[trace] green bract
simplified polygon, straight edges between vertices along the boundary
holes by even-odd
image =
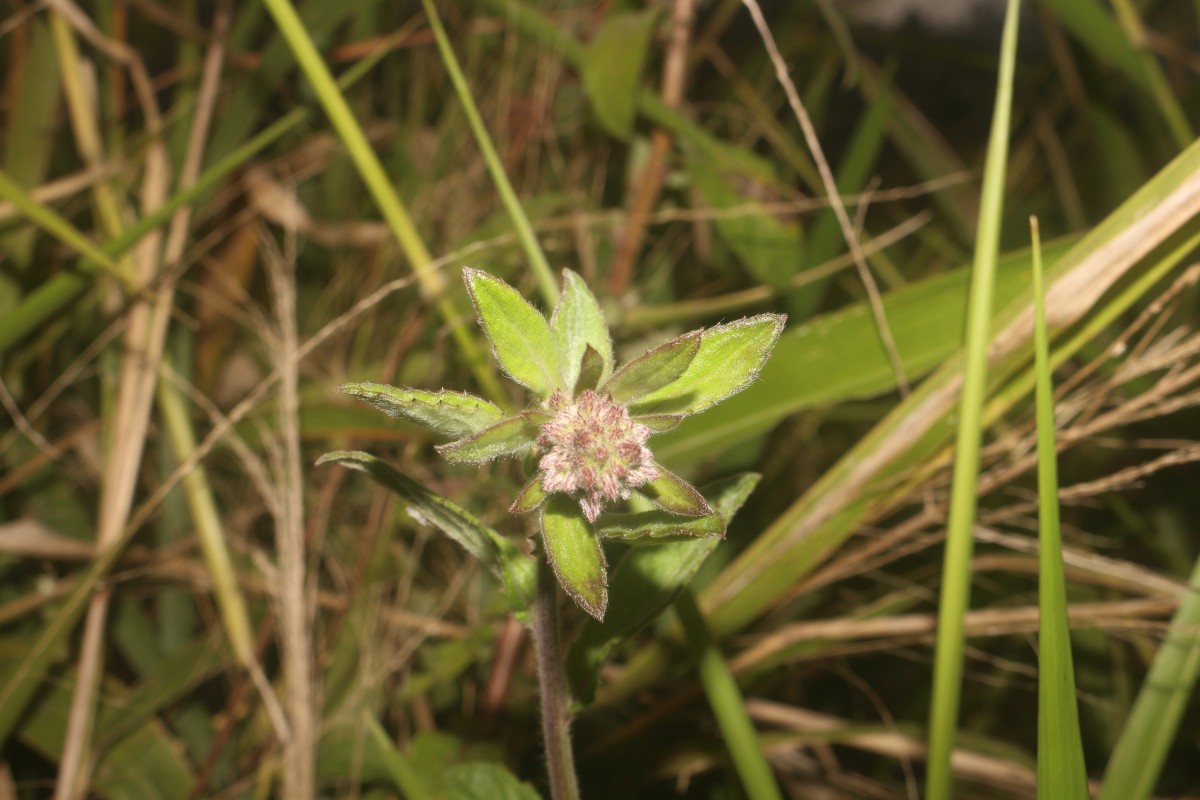
[[[455,439],[436,448],[450,461],[480,464],[502,456],[537,454],[537,472],[512,502],[511,512],[538,511],[544,550],[562,588],[589,614],[602,621],[608,604],[606,564],[600,538],[636,542],[724,535],[725,520],[692,485],[657,464],[646,442],[652,434],[672,429],[683,417],[705,409],[746,387],[758,374],[783,328],[784,315],[765,314],[684,334],[658,346],[616,369],[611,339],[598,304],[579,275],[564,269],[563,291],[549,321],[504,281],[479,270],[467,269],[463,273],[480,324],[504,373],[533,393],[532,406],[510,414],[486,400],[462,393],[424,391],[369,383],[348,383],[339,390],[366,400],[392,416],[400,416]],[[605,509],[630,498],[636,492],[661,510],[599,517]]]

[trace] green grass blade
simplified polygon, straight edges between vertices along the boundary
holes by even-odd
[[[1200,671],[1200,559],[1191,573],[1188,591],[1173,618],[1168,632],[1139,691],[1131,713],[1122,730],[1107,768],[1099,800],[1144,800],[1151,795],[1170,748],[1178,732],[1181,719],[1193,696]]]
[[[516,230],[518,238],[529,261],[547,307],[553,307],[557,301],[559,290],[552,271],[531,224],[506,174],[502,163],[476,105],[467,82],[432,1],[422,0],[442,58],[466,117],[482,153],[490,174]]]
[[[752,800],[782,800],[782,796],[761,748],[753,725],[746,710],[741,693],[729,667],[716,644],[690,590],[685,587],[675,599],[675,608],[698,666],[700,678],[722,734],[724,742],[747,796]]]
[[[461,322],[460,315],[445,295],[446,281],[442,274],[432,266],[432,258],[348,103],[321,57],[307,29],[289,0],[263,0],[348,152],[358,172],[379,208],[388,226],[410,263],[423,296],[431,302],[441,317],[449,325],[456,344],[490,400],[503,401],[506,395],[488,366],[484,350]]]
[[[968,311],[963,388],[959,409],[958,435],[956,444],[935,653],[926,796],[931,800],[949,800],[952,792],[951,754],[954,746],[960,701],[964,639],[964,618],[969,602],[979,456],[982,433],[982,414],[987,382],[987,351],[991,319],[992,295],[1002,214],[1019,10],[1017,0],[1009,0],[1002,42],[996,102],[985,168],[973,275]]]
[[[1033,285],[1035,312],[1036,403],[1039,511],[1039,633],[1037,789],[1038,800],[1087,800],[1088,790],[1076,700],[1059,517],[1054,408],[1049,346],[1045,318],[1043,277],[1040,242],[1036,219],[1032,219],[1033,247]]]

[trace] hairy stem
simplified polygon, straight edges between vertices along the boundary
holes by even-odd
[[[539,567],[537,600],[533,616],[533,639],[536,649],[545,750],[552,800],[576,800],[580,797],[575,770],[570,737],[570,700],[564,672],[559,637],[558,596],[556,580],[546,561],[542,560]]]

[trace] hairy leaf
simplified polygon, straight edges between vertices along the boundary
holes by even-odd
[[[439,453],[449,461],[461,463],[483,463],[499,457],[519,453],[532,447],[537,438],[539,426],[549,418],[541,412],[524,412],[460,440],[435,447]]]
[[[488,338],[496,358],[502,368],[513,380],[530,389],[540,398],[544,398],[557,388],[565,388],[558,360],[558,350],[546,319],[515,290],[505,282],[482,271],[468,268],[464,270],[464,277],[475,308],[478,319]]]
[[[494,424],[505,416],[503,410],[489,401],[468,394],[443,390],[436,392],[397,387],[371,382],[354,382],[339,386],[337,391],[360,398],[392,417],[403,417],[436,431],[457,438],[475,433]]]
[[[321,457],[316,464],[334,463],[366,473],[379,484],[398,495],[407,503],[409,512],[415,518],[444,532],[485,565],[499,575],[503,581],[509,606],[517,618],[526,621],[536,592],[536,564],[533,558],[520,552],[513,543],[452,502],[432,492],[380,459],[362,451],[333,451]]]
[[[695,517],[711,514],[712,510],[701,494],[691,484],[659,466],[660,476],[654,480],[637,487],[637,491],[652,501],[662,509],[673,514]]]
[[[542,536],[549,562],[562,588],[580,607],[597,620],[603,620],[608,602],[606,562],[599,540],[592,528],[583,517],[577,503],[565,495],[556,493],[549,498],[542,508]]]
[[[700,348],[682,376],[673,382],[630,404],[632,414],[691,414],[705,409],[746,387],[755,379],[774,346],[783,328],[786,317],[778,314],[764,314],[709,328],[703,331]]]
[[[563,270],[563,286],[559,301],[552,315],[550,325],[557,347],[564,388],[574,387],[580,378],[581,363],[585,356],[587,347],[591,347],[600,358],[601,370],[597,383],[607,377],[613,371],[613,352],[609,331],[597,301],[581,277],[570,270]]]
[[[644,397],[676,380],[684,374],[699,352],[702,341],[702,331],[693,331],[649,350],[623,366],[601,387],[601,391],[608,394],[615,400],[622,403],[630,403]]]
[[[692,538],[713,536],[724,538],[726,524],[719,514],[714,512],[700,517],[683,517],[659,511],[626,514],[608,514],[601,517],[596,526],[597,533],[601,538],[621,541],[632,544],[643,544],[658,543],[665,539]]]

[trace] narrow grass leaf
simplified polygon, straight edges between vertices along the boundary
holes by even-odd
[[[1099,800],[1147,800],[1153,793],[1169,751],[1180,732],[1179,727],[1184,714],[1194,700],[1200,669],[1200,559],[1195,564],[1189,580],[1188,588],[1139,690],[1130,714],[1118,738],[1106,770]]]
[[[1036,219],[1030,221],[1033,233],[1033,288],[1035,312],[1034,346],[1037,376],[1036,401],[1039,511],[1039,596],[1037,793],[1039,800],[1086,800],[1089,796],[1077,707],[1059,517],[1054,408],[1049,342],[1045,319],[1043,276]]]
[[[702,339],[702,331],[693,331],[651,349],[624,365],[601,387],[601,391],[608,394],[616,401],[627,404],[634,402],[678,379],[687,369],[699,351]]]
[[[598,303],[582,278],[572,271],[564,268],[561,294],[551,317],[550,326],[557,344],[560,364],[565,386],[575,386],[580,378],[581,365],[586,355],[587,348],[591,347],[600,359],[601,373],[597,383],[607,378],[613,371],[613,350],[608,328]]]
[[[929,800],[950,800],[952,793],[951,755],[955,744],[961,691],[964,643],[964,618],[970,602],[971,564],[976,506],[976,489],[983,424],[982,413],[987,380],[988,346],[993,304],[993,287],[1002,215],[1019,11],[1019,0],[1009,0],[1002,40],[996,100],[986,160],[973,275],[968,308],[964,372],[941,584],[934,666],[926,795]]]
[[[608,602],[607,569],[604,553],[596,534],[581,514],[577,503],[565,495],[557,493],[552,495],[542,507],[542,537],[548,560],[561,587],[576,603],[595,619],[603,621]]]
[[[372,382],[356,382],[342,385],[337,391],[362,399],[392,417],[403,417],[440,433],[456,438],[474,434],[500,421],[504,416],[503,410],[489,401],[464,393],[443,390],[436,392],[396,387]]]
[[[659,414],[691,414],[705,409],[744,389],[756,378],[782,331],[786,317],[778,314],[765,314],[715,326],[703,331],[699,350],[683,374],[678,379],[630,404],[633,415]]]
[[[502,368],[513,380],[530,389],[540,398],[545,398],[556,389],[566,388],[559,367],[558,350],[546,319],[513,288],[503,281],[480,270],[464,269],[464,275],[479,321],[489,340],[496,358]]]

